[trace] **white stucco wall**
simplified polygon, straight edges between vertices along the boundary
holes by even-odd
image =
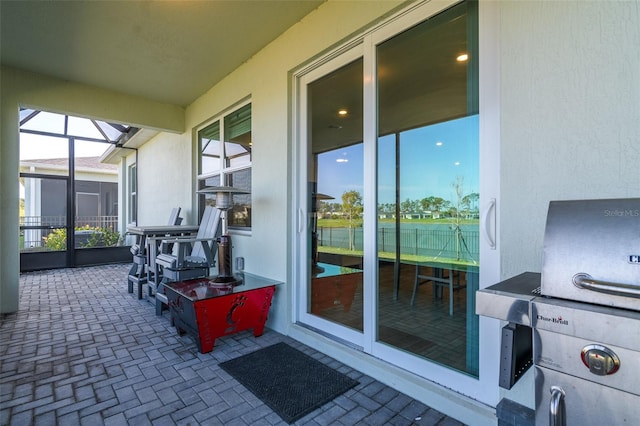
[[[636,1],[544,2],[502,2],[502,58],[501,101],[502,105],[501,142],[502,190],[501,231],[502,277],[508,277],[527,270],[541,271],[542,244],[548,201],[558,199],[640,197],[640,54],[640,3]]]
[[[397,1],[369,1],[347,2],[329,1],[307,16],[187,108],[186,129],[194,128],[238,102],[250,96],[252,104],[252,137],[253,141],[252,194],[253,211],[251,236],[232,234],[234,247],[233,256],[243,256],[245,260],[245,270],[286,282],[285,286],[279,287],[269,317],[269,326],[285,333],[291,317],[291,306],[289,274],[292,268],[287,242],[289,229],[295,221],[290,217],[290,200],[289,187],[291,178],[289,166],[291,160],[289,108],[291,99],[289,89],[290,79],[289,72],[345,38],[359,29],[375,21],[402,3]]]
[[[174,132],[184,132],[184,110],[180,107],[156,102],[128,95],[3,66],[0,70],[0,122],[0,177],[0,313],[15,312],[18,308],[19,286],[19,253],[16,249],[19,238],[18,222],[19,216],[19,195],[17,182],[19,173],[19,107],[24,106],[43,110],[116,122],[121,122],[152,129]]]
[[[501,2],[499,7],[500,119],[500,152],[499,234],[500,276],[504,278],[529,270],[540,271],[544,226],[548,201],[555,199],[640,196],[639,184],[638,113],[640,109],[640,67],[636,48],[640,44],[638,2]],[[270,326],[286,333],[291,313],[289,272],[291,268],[287,235],[296,218],[291,217],[289,186],[291,177],[290,71],[317,56],[350,35],[376,21],[400,2],[328,2],[297,24],[188,107],[186,113],[185,133],[178,135],[162,133],[139,149],[139,223],[162,223],[172,206],[179,205],[188,224],[194,221],[195,141],[192,130],[241,100],[251,97],[253,112],[253,226],[251,235],[234,235],[234,256],[245,256],[247,270],[287,282],[279,290],[270,314]],[[530,406],[534,405],[530,375],[512,391],[502,394]]]
[[[559,199],[575,199],[640,197],[640,54],[640,3],[636,1],[561,1],[501,2],[501,100],[501,162],[500,231],[501,277],[507,278],[525,271],[541,271],[544,232],[548,202]],[[510,392],[502,392],[506,396],[532,407],[534,403],[532,372]]]
[[[621,197],[640,197],[640,37],[640,1],[504,1],[499,4],[500,122],[500,148],[499,153],[500,179],[498,243],[502,279],[527,271],[540,271],[542,256],[542,242],[548,201],[555,199]],[[313,12],[188,107],[182,134],[162,133],[139,149],[140,223],[163,223],[172,207],[181,206],[186,223],[193,223],[195,160],[193,128],[250,95],[253,109],[253,226],[251,235],[234,235],[234,256],[245,256],[247,270],[287,282],[291,268],[287,234],[296,221],[290,216],[291,140],[289,72],[399,6],[400,1],[329,1]],[[17,112],[2,112],[2,190],[0,247],[11,247],[17,239],[17,187],[10,181],[18,172],[16,147],[4,145],[17,135],[17,125],[6,126],[17,120]],[[69,106],[69,101],[54,100],[65,95],[62,89],[52,96],[50,80],[25,94],[15,90],[6,99],[3,75],[3,106],[16,105],[24,94],[37,107]],[[17,297],[17,266],[16,252],[1,251],[1,296]],[[286,333],[291,307],[289,283],[279,289],[270,314],[270,326]],[[531,406],[533,398],[530,380],[515,389],[513,398]],[[116,110],[128,100],[122,99],[107,106],[106,112]],[[158,110],[150,127],[158,127],[163,112]],[[2,311],[8,311],[3,300]]]
[[[178,134],[160,133],[150,141],[139,147],[137,168],[138,178],[138,225],[157,225],[166,224],[172,209],[180,206],[183,220],[182,224],[189,225],[197,224],[196,214],[192,210],[192,170],[190,138],[187,134],[176,135]]]

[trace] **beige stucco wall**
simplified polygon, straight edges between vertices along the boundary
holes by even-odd
[[[138,225],[157,225],[166,223],[173,207],[181,207],[180,215],[183,219],[183,224],[197,224],[197,218],[191,208],[192,204],[192,194],[191,187],[192,170],[190,138],[188,134],[178,134],[160,133],[150,141],[138,148],[138,160],[137,164],[138,178]]]
[[[542,245],[548,201],[558,199],[572,199],[640,197],[640,54],[640,1],[505,2],[501,3],[501,218],[500,248],[502,257],[502,277],[509,277],[526,270],[541,271]]]
[[[501,119],[500,160],[501,175],[499,248],[501,257],[500,275],[504,279],[526,271],[541,272],[544,231],[548,204],[550,200],[573,199],[640,197],[640,56],[636,53],[640,42],[640,3],[636,1],[597,1],[549,2],[528,1],[524,2],[502,2],[500,6]],[[502,395],[529,406],[534,407],[533,372],[529,372],[511,391],[500,390]]]
[[[577,2],[504,1],[499,4],[500,122],[500,151],[494,153],[500,171],[499,228],[500,276],[504,278],[529,270],[540,271],[546,207],[550,200],[572,198],[640,197],[640,58],[636,52],[640,42],[640,6],[638,0]],[[253,226],[251,235],[234,235],[234,255],[246,258],[246,270],[286,281],[291,267],[287,236],[296,219],[290,216],[291,140],[289,72],[374,21],[400,4],[396,1],[328,1],[186,108],[184,127],[175,134],[162,133],[139,149],[140,223],[162,223],[173,205],[182,207],[189,224],[194,220],[194,128],[250,95],[253,109]],[[17,300],[17,251],[6,247],[15,247],[17,228],[17,147],[5,144],[17,138],[17,111],[5,111],[7,105],[14,107],[22,96],[33,100],[31,105],[55,110],[64,92],[53,97],[47,85],[38,85],[38,91],[12,89],[7,97],[3,69],[1,174],[0,287],[2,313],[14,306],[5,300]],[[270,315],[270,326],[286,332],[292,307],[288,284],[280,289]],[[111,97],[104,114],[117,110],[127,98]],[[149,127],[161,127],[162,109],[149,117]],[[531,406],[533,394],[525,390],[517,398]],[[84,98],[71,105],[77,113],[89,102]],[[135,109],[127,107],[127,115],[135,114]]]
[[[527,1],[523,2],[501,2],[499,7],[500,35],[500,148],[498,164],[500,168],[499,225],[500,277],[506,278],[524,271],[540,271],[546,210],[549,200],[575,198],[640,197],[639,168],[640,160],[638,114],[640,110],[640,61],[635,51],[640,42],[638,1],[547,2]],[[394,8],[398,4],[387,2],[329,2],[318,9],[205,94],[187,109],[186,128],[192,128],[247,96],[251,96],[253,105],[254,164],[253,173],[254,226],[250,237],[235,237],[235,255],[246,257],[246,270],[285,280],[288,267],[286,233],[295,221],[289,214],[288,203],[290,152],[288,71],[304,63]],[[286,327],[285,307],[276,307],[273,325]]]
[[[0,260],[0,313],[16,312],[18,306],[19,272],[19,254],[16,248],[19,237],[18,223],[19,215],[18,199],[19,151],[19,106],[38,108],[49,111],[130,124],[176,133],[184,131],[184,109],[174,106],[84,85],[3,66],[0,73],[0,129]]]
[[[256,55],[187,108],[186,127],[192,129],[236,103],[250,96],[252,104],[252,137],[253,141],[252,192],[253,214],[251,235],[232,235],[234,246],[234,257],[242,255],[245,259],[245,270],[287,282],[292,268],[287,238],[290,228],[295,221],[290,216],[290,182],[292,178],[290,171],[291,154],[290,139],[290,71],[382,16],[403,2],[395,1],[358,1],[354,2],[330,1],[317,9]],[[279,288],[269,318],[269,326],[286,333],[291,317],[290,282]]]

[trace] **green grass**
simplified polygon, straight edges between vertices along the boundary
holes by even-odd
[[[442,218],[438,219],[401,219],[401,224],[451,224],[456,222],[453,218]],[[348,219],[318,219],[318,227],[331,228],[345,228],[350,226]],[[464,219],[459,222],[460,225],[477,225],[480,221],[477,219]],[[394,224],[396,219],[378,219],[378,223],[387,223]],[[363,222],[361,218],[352,222],[352,227],[361,227]]]
[[[460,260],[452,258],[413,255],[409,254],[401,254],[401,262],[406,263],[417,263],[424,264],[428,263],[449,264],[463,266],[477,266],[477,263],[467,260]],[[352,250],[341,248],[325,246],[318,247],[319,252],[331,254],[344,255],[363,257],[363,250]],[[384,260],[395,261],[395,253],[389,252],[378,252],[378,258]]]

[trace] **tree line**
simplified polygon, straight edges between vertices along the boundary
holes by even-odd
[[[446,200],[440,197],[431,196],[420,199],[412,200],[408,198],[404,201],[400,203],[400,214],[415,214],[438,213],[442,215],[453,217],[458,216],[474,216],[478,211],[479,194],[474,192],[460,197],[459,200],[454,201]],[[317,211],[324,217],[335,215],[352,219],[359,216],[363,210],[362,195],[357,191],[345,191],[342,196],[342,203],[337,202],[321,201],[318,204]],[[378,214],[383,215],[392,215],[396,213],[396,203],[380,203],[378,206]]]

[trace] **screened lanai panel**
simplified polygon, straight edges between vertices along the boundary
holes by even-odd
[[[111,124],[101,121],[55,113],[22,108],[20,114],[20,266],[23,271],[60,267],[67,267],[130,260],[121,234],[122,224],[118,215],[118,166],[100,161],[106,151],[123,138],[131,136],[137,129],[124,125]]]
[[[60,178],[28,177],[22,176],[20,180],[20,252],[63,251],[67,249],[66,229],[67,225],[67,210],[66,206],[67,196],[67,178]]]
[[[44,111],[35,110],[27,108],[20,108],[20,131],[33,133],[72,137],[88,140],[99,140],[112,143],[120,143],[137,132],[139,129],[125,124],[116,124],[82,117],[78,117]]]
[[[46,132],[51,134],[66,135],[66,124],[65,116],[63,115],[42,111],[34,111],[35,114],[29,115],[21,120],[20,130],[22,131],[26,130]]]
[[[104,137],[92,121],[87,119],[76,117],[69,117],[67,125],[67,134],[71,136],[80,137],[84,136],[89,138],[96,139],[104,139]]]

